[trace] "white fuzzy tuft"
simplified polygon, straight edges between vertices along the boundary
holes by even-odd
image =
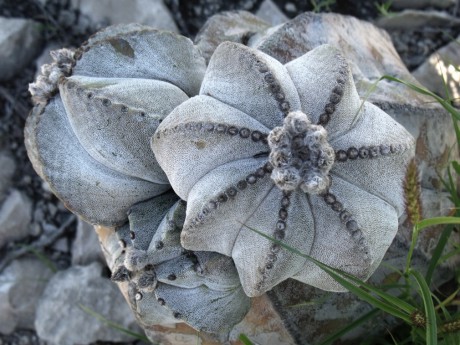
[[[319,194],[328,189],[331,181],[328,174],[334,162],[334,151],[327,141],[327,132],[322,126],[311,124],[306,114],[299,111],[295,111],[288,114],[282,127],[275,127],[270,133],[268,139],[271,150],[269,158],[274,168],[271,177],[280,189],[290,191],[300,188],[303,192],[311,194]]]
[[[46,64],[41,67],[41,75],[38,76],[35,82],[29,84],[29,91],[35,104],[44,104],[57,92],[59,80],[63,77],[71,76],[72,68],[75,62],[75,58],[74,57],[75,53],[73,50],[64,48],[59,50],[51,51],[50,54],[54,61],[50,64]]]

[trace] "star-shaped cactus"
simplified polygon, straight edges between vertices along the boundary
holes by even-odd
[[[161,123],[152,139],[152,148],[159,163],[165,172],[174,190],[187,204],[187,213],[181,237],[182,246],[191,250],[219,252],[234,259],[245,293],[250,296],[260,295],[287,278],[293,278],[323,289],[339,291],[343,289],[324,272],[309,261],[283,248],[249,229],[254,228],[326,263],[366,280],[377,267],[398,229],[398,217],[403,211],[402,183],[407,163],[413,155],[413,138],[404,128],[376,106],[360,100],[346,61],[334,47],[323,45],[284,65],[262,52],[236,43],[224,42],[216,50],[211,58],[198,95],[182,103]]]

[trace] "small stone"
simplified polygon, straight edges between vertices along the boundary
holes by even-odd
[[[0,151],[0,168],[1,166],[0,173],[0,203],[4,199],[5,195],[4,194],[10,186],[13,175],[16,169],[16,164],[12,156],[8,153],[4,151]]]
[[[409,9],[398,12],[391,16],[386,16],[379,19],[376,23],[379,26],[385,29],[391,29],[414,30],[423,28],[428,26],[433,27],[449,28],[460,24],[460,19],[452,16],[445,12],[432,10],[413,10]]]
[[[456,0],[393,0],[391,3],[391,8],[400,9],[406,9],[410,8],[415,9],[422,9],[428,7],[447,8],[455,4]]]
[[[175,32],[179,32],[170,13],[161,0],[100,0],[96,1],[88,0],[71,0],[71,7],[78,8],[81,17],[89,18],[93,23],[118,24],[128,24],[134,22],[154,27],[160,29]]]
[[[260,18],[264,20],[274,26],[282,23],[288,21],[288,17],[284,14],[272,0],[264,0],[255,14]]]
[[[34,324],[36,308],[39,300],[47,284],[53,273],[45,263],[33,257],[25,257],[14,261],[8,266],[0,274],[0,333],[5,334],[9,334],[16,329],[34,329]]]
[[[0,17],[0,81],[8,80],[19,72],[32,61],[40,51],[42,39],[41,34],[40,24],[30,20],[15,18],[8,18]]]
[[[72,265],[87,265],[95,261],[103,262],[104,258],[102,251],[100,247],[99,242],[96,231],[92,225],[80,219],[78,220],[75,238],[72,244]]]
[[[29,235],[29,229],[31,225],[32,215],[32,204],[25,194],[14,189],[7,197],[1,206],[0,211],[0,248],[4,246],[7,242],[19,240]]]

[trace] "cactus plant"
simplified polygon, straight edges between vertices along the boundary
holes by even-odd
[[[181,36],[133,24],[106,28],[76,50],[60,50],[53,54],[55,62],[42,68],[42,75],[29,87],[36,104],[26,124],[26,143],[29,156],[37,172],[69,209],[93,224],[115,227],[104,243],[114,281],[128,285],[128,298],[143,327],[159,323],[185,321],[197,329],[209,332],[226,332],[244,316],[249,306],[248,296],[259,296],[290,277],[325,290],[344,291],[336,282],[314,265],[251,231],[252,227],[326,263],[366,280],[377,267],[398,229],[398,217],[404,210],[402,186],[406,165],[414,154],[414,139],[404,128],[377,107],[359,99],[347,61],[338,50],[329,45],[320,46],[284,65],[261,51],[236,43],[224,42],[215,50],[208,63],[191,41]]]

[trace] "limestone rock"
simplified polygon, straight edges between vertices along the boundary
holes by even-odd
[[[100,0],[96,1],[90,0],[72,0],[72,6],[78,8],[82,14],[88,17],[95,23],[114,24],[119,24],[138,23],[150,26],[158,29],[178,32],[177,28],[168,10],[161,0]]]
[[[0,208],[0,248],[4,246],[8,242],[18,240],[28,235],[29,231],[29,227],[32,217],[32,203],[24,194],[14,189],[8,196]]]
[[[139,331],[132,314],[115,284],[101,275],[103,267],[100,263],[95,262],[88,266],[75,266],[59,272],[50,280],[38,305],[35,324],[38,335],[51,344],[62,345],[89,344],[99,340],[104,341],[119,342],[133,340],[129,336],[110,327],[96,318],[84,309],[86,308],[98,314],[124,328],[133,331]]]
[[[2,201],[5,195],[4,194],[10,186],[11,180],[16,169],[16,164],[14,160],[11,155],[4,151],[0,151],[0,168],[1,166],[0,173],[0,202]]]
[[[0,80],[7,80],[11,78],[35,58],[40,49],[41,43],[40,29],[39,24],[31,20],[12,18],[6,18],[0,17]]]
[[[422,84],[432,91],[440,95],[445,98],[450,97],[454,99],[454,103],[458,106],[460,105],[460,73],[458,69],[460,66],[460,50],[459,37],[455,40],[438,50],[438,51],[432,54],[426,61],[413,72],[413,76]],[[449,91],[449,97],[446,93],[443,78],[445,78],[446,84]]]
[[[99,261],[103,262],[103,255],[100,247],[98,238],[93,226],[87,223],[80,219],[78,219],[78,223],[76,232],[76,236],[73,242],[71,251],[72,255],[72,265],[87,265],[95,261]]]
[[[43,262],[34,258],[22,258],[11,263],[0,275],[0,333],[9,334],[16,329],[33,329],[34,325],[36,306],[48,281],[53,273]]]
[[[255,34],[269,29],[270,25],[265,21],[246,11],[238,11],[236,12],[225,12],[212,16],[206,23],[197,35],[195,39],[195,42],[205,58],[207,62],[219,44],[225,41],[229,41],[246,44],[249,38]]]
[[[256,13],[256,17],[257,16],[273,26],[283,23],[288,21],[289,19],[279,8],[272,0],[264,0]]]
[[[429,7],[433,6],[439,8],[447,8],[455,4],[456,0],[393,0],[391,4],[391,8],[399,9],[406,8],[423,9],[421,8]]]
[[[439,11],[406,10],[392,14],[394,15],[382,17],[375,23],[380,27],[387,29],[404,29],[411,30],[424,27],[428,25],[431,27],[447,27],[458,26],[460,23],[460,19],[454,17],[445,12]]]

